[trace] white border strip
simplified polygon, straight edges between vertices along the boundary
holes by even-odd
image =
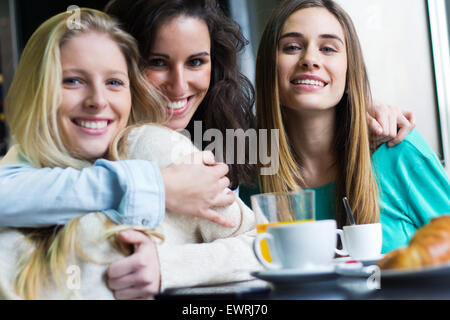
[[[441,129],[441,133],[444,165],[450,177],[450,55],[449,42],[450,40],[448,30],[445,0],[427,0],[428,6],[432,44],[436,82],[437,98]]]

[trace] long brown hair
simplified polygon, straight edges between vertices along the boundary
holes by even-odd
[[[241,129],[246,130],[255,127],[255,118],[253,113],[254,97],[254,89],[251,83],[240,71],[238,63],[238,55],[248,43],[242,33],[240,26],[226,15],[216,0],[111,0],[105,9],[107,13],[117,17],[127,31],[137,39],[144,66],[151,48],[158,28],[170,19],[181,16],[194,17],[203,20],[208,27],[211,40],[211,50],[212,72],[209,90],[186,128],[189,132],[192,139],[194,138],[194,121],[201,121],[204,132],[210,128],[219,129],[225,137],[226,129]],[[229,175],[233,188],[253,181],[256,175],[255,166],[249,163],[249,147],[247,143],[245,164],[237,164],[236,159],[217,159],[229,163],[233,160],[233,165],[231,165]],[[206,143],[202,142],[203,145],[196,146],[202,150],[206,147]],[[223,139],[223,150],[226,150],[226,139]]]
[[[280,169],[277,174],[270,176],[260,176],[259,181],[261,189],[265,192],[287,192],[300,188],[298,183],[304,183],[300,173],[300,164],[291,147],[288,135],[283,123],[283,113],[278,92],[277,65],[278,57],[278,44],[284,24],[293,13],[301,9],[317,7],[326,9],[337,18],[343,29],[347,44],[346,48],[347,52],[348,66],[346,83],[347,87],[346,92],[336,108],[336,126],[334,146],[337,157],[338,175],[336,183],[336,219],[339,226],[345,225],[348,221],[341,201],[344,196],[348,198],[358,224],[370,223],[379,221],[378,193],[376,180],[371,165],[371,158],[366,117],[366,108],[371,102],[370,86],[361,48],[352,20],[340,6],[331,0],[286,0],[274,11],[266,26],[259,46],[256,69],[257,127],[261,129],[280,129],[279,143]]]

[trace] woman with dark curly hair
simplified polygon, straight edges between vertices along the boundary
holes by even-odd
[[[142,58],[142,63],[148,78],[168,99],[168,113],[172,116],[167,126],[175,130],[186,129],[194,140],[194,124],[201,125],[201,134],[209,129],[217,129],[225,136],[226,129],[241,129],[246,130],[254,127],[254,116],[252,112],[254,101],[254,90],[252,84],[239,70],[238,55],[248,43],[244,37],[238,24],[226,16],[216,1],[212,0],[113,0],[105,7],[105,12],[115,17],[122,23],[122,27],[137,39]],[[252,165],[247,161],[243,164],[236,164],[235,159],[218,159],[236,165],[231,165],[229,175],[234,190],[241,184],[248,184],[255,176]],[[201,138],[202,145],[198,145],[196,136],[196,145],[203,150],[206,146]],[[223,139],[222,150],[226,150],[225,145],[227,139]],[[216,151],[216,157],[220,157]]]

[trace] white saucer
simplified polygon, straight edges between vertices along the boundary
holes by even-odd
[[[372,259],[356,259],[354,258],[349,256],[345,257],[335,258],[333,261],[335,264],[348,262],[349,261],[355,261],[360,262],[365,266],[373,265],[377,263],[378,261],[384,257],[384,254],[380,254],[379,256],[371,258]]]
[[[293,269],[271,270],[264,270],[252,273],[253,276],[260,279],[276,284],[297,284],[315,281],[320,281],[332,279],[338,277],[338,275],[335,271],[334,265],[329,267],[315,270]]]

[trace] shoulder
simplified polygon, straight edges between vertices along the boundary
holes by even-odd
[[[154,161],[157,163],[159,167],[165,167],[176,161],[182,157],[198,150],[186,136],[176,131],[160,125],[143,125],[135,127],[130,131],[126,141],[127,145],[129,159],[142,159]]]
[[[415,128],[399,145],[390,148],[385,144],[380,147],[372,156],[375,166],[384,166],[387,161],[390,165],[397,164],[402,165],[426,163],[429,165],[437,166],[441,166],[439,159],[420,133]]]

